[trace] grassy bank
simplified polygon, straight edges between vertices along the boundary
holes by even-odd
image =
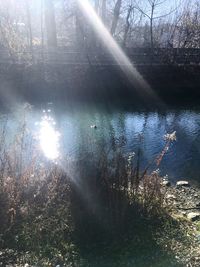
[[[171,142],[175,140],[175,133],[165,136],[166,143],[161,152],[144,170],[140,168],[141,149],[129,155],[123,153],[123,138],[113,141],[109,148],[101,146],[100,154],[89,153],[84,160],[79,157],[73,162],[59,158],[55,161],[50,161],[45,158],[38,143],[38,139],[27,127],[25,115],[19,123],[17,133],[11,140],[7,140],[9,128],[6,121],[1,125],[0,152],[0,199],[1,203],[0,212],[0,261],[2,266],[8,264],[22,266],[26,264],[33,266],[93,266],[97,267],[112,266],[138,266],[167,267],[192,265],[190,266],[199,266],[196,251],[198,247],[196,242],[194,225],[182,217],[174,216],[166,197],[168,193],[167,188],[162,185],[162,180],[157,169],[165,154],[170,147]]]

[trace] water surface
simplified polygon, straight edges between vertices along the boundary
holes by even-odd
[[[162,175],[168,175],[170,180],[175,181],[179,179],[188,179],[200,183],[200,170],[199,166],[200,160],[200,110],[196,109],[185,109],[161,111],[143,111],[145,110],[136,111],[132,109],[127,110],[125,109],[91,105],[73,105],[62,107],[57,106],[50,103],[38,108],[34,107],[25,110],[25,114],[29,128],[38,136],[41,132],[46,134],[48,141],[45,136],[41,137],[45,140],[45,146],[50,150],[48,144],[53,147],[54,151],[58,154],[58,149],[53,142],[55,137],[57,143],[59,140],[59,152],[61,157],[75,159],[78,155],[87,158],[89,152],[93,152],[98,153],[99,148],[105,147],[109,148],[113,143],[122,145],[125,153],[132,152],[137,152],[139,146],[142,150],[142,155],[141,159],[143,167],[153,160],[162,150],[165,144],[164,135],[176,131],[177,137],[177,141],[172,144],[169,150],[163,159],[159,168]],[[21,120],[24,115],[20,107],[14,113],[10,113],[8,117],[8,123],[11,130],[10,135],[14,134],[17,129],[17,121]],[[45,116],[50,119],[51,128],[41,130],[41,126]],[[51,154],[50,160],[56,156]],[[96,129],[92,126],[97,125]]]

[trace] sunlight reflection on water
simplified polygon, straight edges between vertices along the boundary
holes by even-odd
[[[199,109],[190,110],[186,109],[180,110],[168,110],[159,112],[155,111],[149,111],[125,110],[101,106],[97,106],[89,105],[85,106],[75,105],[62,108],[51,105],[45,105],[45,110],[35,108],[27,113],[27,125],[33,138],[33,149],[38,155],[38,160],[46,158],[49,161],[57,164],[66,170],[72,177],[74,163],[81,159],[87,161],[88,156],[93,155],[97,158],[99,154],[104,148],[107,153],[112,144],[118,144],[120,140],[123,140],[123,148],[126,153],[137,152],[139,147],[141,147],[141,168],[146,167],[149,162],[162,150],[165,143],[163,136],[174,131],[177,131],[177,141],[173,144],[160,165],[161,175],[168,175],[173,182],[180,178],[199,182],[200,135],[200,113]],[[12,129],[6,137],[9,143],[19,131],[18,120],[21,122],[21,112],[19,116],[8,116],[8,129]],[[0,118],[0,127],[3,127],[4,120]],[[96,131],[90,127],[92,125],[97,125]],[[142,145],[138,136],[143,135]],[[27,143],[32,145],[32,140],[26,139]]]
[[[59,131],[56,130],[55,125],[56,124],[53,118],[49,115],[44,115],[41,119],[39,133],[39,138],[40,146],[44,154],[47,158],[51,160],[55,160],[59,157],[60,153],[59,151],[60,139],[60,135]]]

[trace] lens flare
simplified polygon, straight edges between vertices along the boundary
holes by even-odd
[[[78,0],[79,5],[80,9],[86,18],[92,26],[94,30],[109,52],[113,57],[121,69],[133,86],[136,91],[143,97],[149,97],[152,99],[161,103],[161,101],[149,85],[142,76],[133,65],[129,59],[120,47],[116,42],[99,17],[91,5],[88,0]]]
[[[48,159],[52,160],[56,160],[59,156],[59,149],[60,133],[56,130],[54,126],[55,122],[54,121],[51,117],[45,116],[44,116],[40,124],[40,130],[39,134],[40,146],[44,154]]]

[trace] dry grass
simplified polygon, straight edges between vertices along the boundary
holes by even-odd
[[[165,214],[164,201],[165,192],[161,184],[161,179],[158,171],[150,171],[154,165],[157,168],[170,145],[170,136],[168,136],[164,149],[144,170],[140,170],[140,147],[136,154],[124,155],[120,145],[112,147],[108,150],[102,148],[99,157],[89,156],[86,162],[78,159],[74,166],[74,177],[69,177],[61,167],[46,160],[42,154],[35,138],[27,128],[25,116],[18,128],[17,135],[8,143],[7,136],[8,126],[6,121],[1,127],[0,140],[0,198],[1,202],[0,213],[0,240],[2,249],[0,257],[2,264],[13,263],[23,264],[28,263],[40,266],[54,266],[58,264],[65,266],[90,266],[80,262],[90,250],[97,256],[96,246],[104,250],[103,254],[107,255],[105,248],[109,251],[116,251],[109,244],[117,244],[118,250],[121,245],[122,240],[127,240],[123,245],[126,250],[124,260],[129,258],[131,254],[146,248],[151,251],[152,246],[159,250],[154,235],[162,227]],[[76,177],[80,177],[75,183],[73,182]],[[118,264],[119,259],[113,260]],[[87,257],[86,262],[91,261]]]

